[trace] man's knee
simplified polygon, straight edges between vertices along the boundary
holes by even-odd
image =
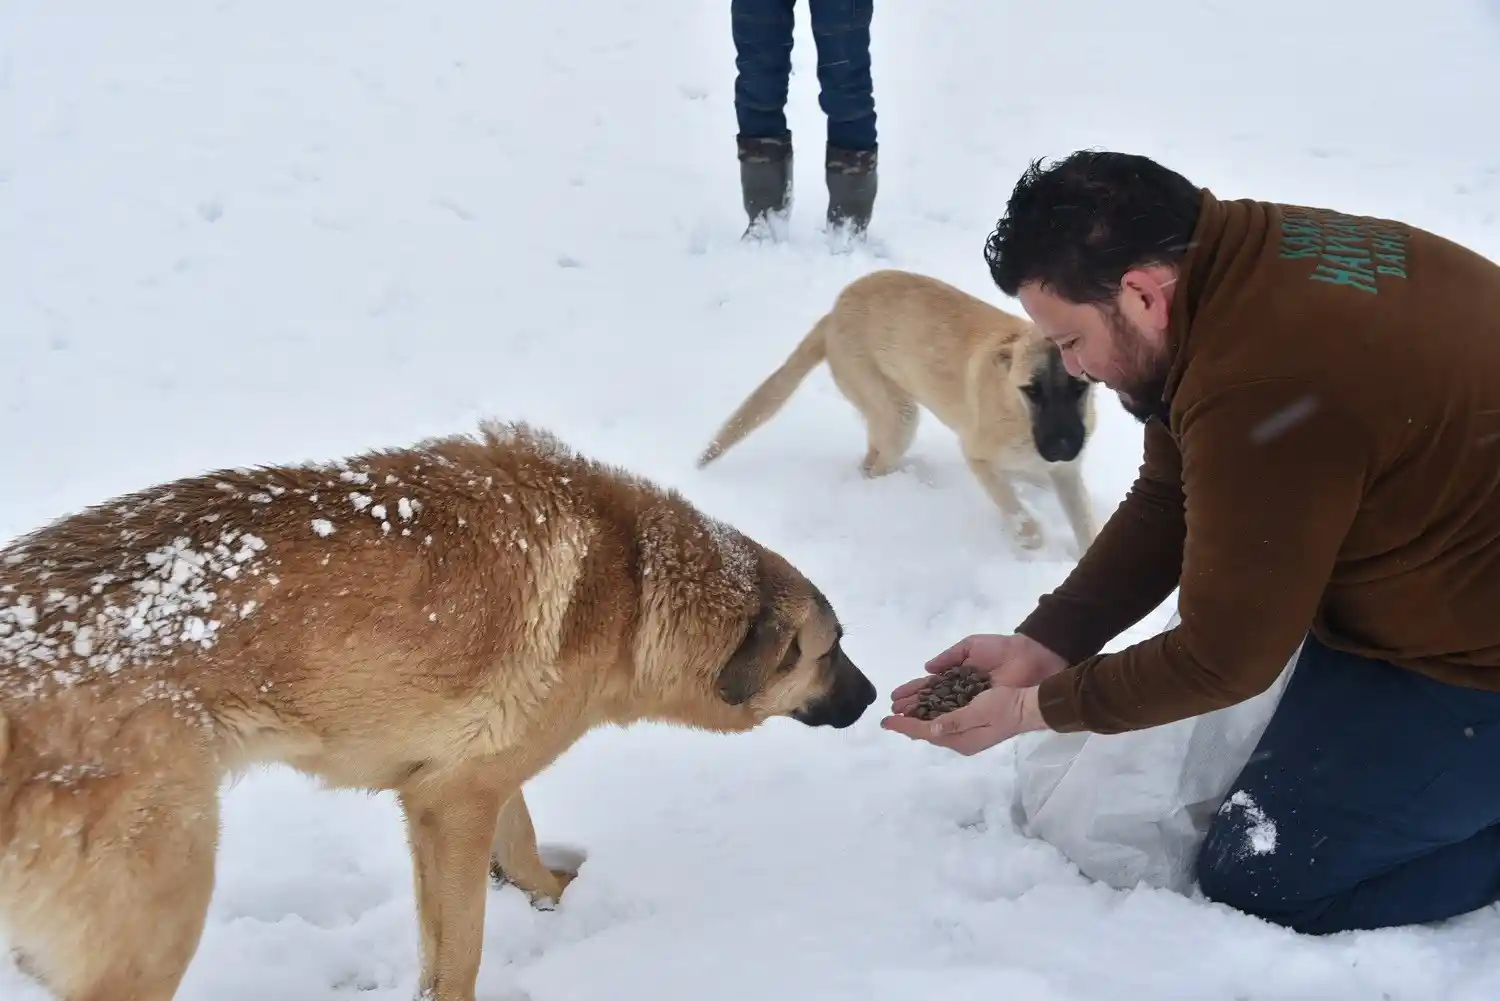
[[[1238,792],[1226,800],[1210,827],[1195,862],[1195,875],[1200,890],[1207,899],[1296,931],[1315,931],[1322,909],[1320,901],[1309,901],[1300,891],[1297,873],[1277,855],[1278,840],[1276,824],[1247,796]]]
[[[1210,851],[1206,841],[1196,863],[1195,874],[1199,887],[1205,898],[1245,913],[1281,924],[1289,924],[1283,917],[1285,909],[1274,890],[1275,880],[1259,867],[1252,868],[1236,857]]]

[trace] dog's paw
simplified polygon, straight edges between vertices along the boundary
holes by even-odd
[[[521,864],[515,871],[508,871],[492,858],[490,866],[491,878],[496,886],[510,885],[520,889],[535,908],[542,910],[553,910],[566,888],[574,881],[588,854],[578,847],[555,845],[539,846],[538,857],[540,863]]]
[[[1045,540],[1044,532],[1039,522],[1028,516],[1014,519],[1011,526],[1012,532],[1018,545],[1025,550],[1032,551],[1041,548]]]
[[[538,873],[534,877],[524,880],[512,876],[497,866],[491,865],[491,879],[496,886],[511,885],[522,891],[533,907],[539,910],[553,910],[566,889],[576,877],[578,873],[565,870],[545,869],[545,875]]]
[[[550,871],[556,881],[556,889],[554,894],[544,900],[554,905],[577,877],[578,873],[574,871],[554,869]]]
[[[577,873],[564,870],[549,870],[551,878],[548,885],[542,888],[522,888],[532,908],[541,911],[550,911],[555,910],[568,886],[576,879]]]

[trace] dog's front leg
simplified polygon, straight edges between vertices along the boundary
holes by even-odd
[[[1048,467],[1049,476],[1061,504],[1073,530],[1078,547],[1079,558],[1083,556],[1097,534],[1091,503],[1083,483],[1080,462],[1051,463]]]
[[[492,759],[463,764],[434,775],[424,775],[397,793],[407,821],[413,860],[416,901],[421,932],[421,972],[418,997],[423,1001],[473,1001],[481,958],[490,851],[501,805],[518,786],[506,786],[502,768]]]
[[[496,880],[514,884],[527,894],[534,905],[548,899],[555,903],[576,873],[552,870],[541,859],[532,820],[522,791],[518,789],[505,803],[501,809],[492,848],[490,875]]]
[[[966,453],[965,457],[970,469],[1000,511],[1008,527],[1024,549],[1036,549],[1043,543],[1043,533],[1040,525],[1019,499],[1009,478],[1001,471],[993,460]]]

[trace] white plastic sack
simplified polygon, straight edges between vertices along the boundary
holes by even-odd
[[[1240,704],[1161,726],[1122,734],[1050,733],[1027,735],[1018,742],[1017,778],[1012,813],[1022,833],[1043,839],[1061,850],[1086,876],[1121,889],[1143,884],[1187,893],[1193,883],[1193,864],[1212,818],[1252,752],[1277,705],[1296,660],[1296,653],[1270,689]]]

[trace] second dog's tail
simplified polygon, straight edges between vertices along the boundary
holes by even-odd
[[[763,381],[727,420],[698,459],[697,466],[701,468],[718,457],[774,415],[787,401],[806,376],[826,358],[824,335],[825,325],[833,321],[829,314],[817,321],[782,365]]]

